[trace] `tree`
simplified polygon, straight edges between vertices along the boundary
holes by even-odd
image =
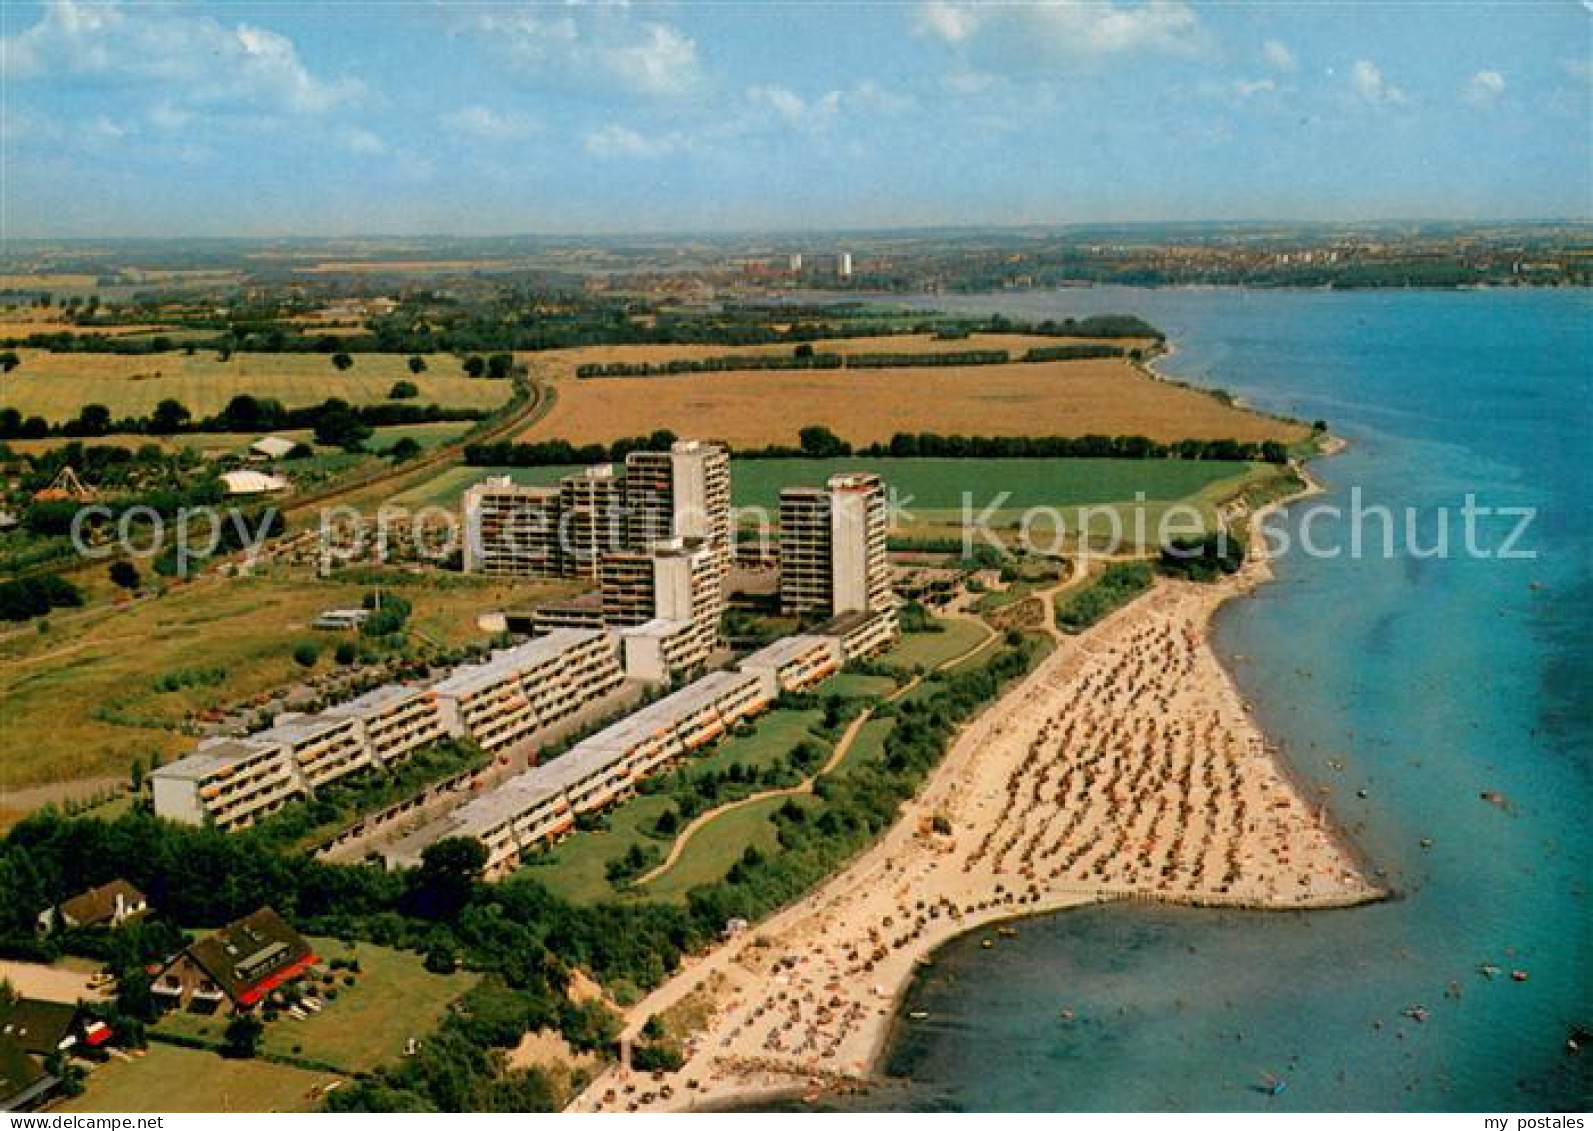
[[[405,436],[396,441],[388,450],[387,454],[395,463],[409,460],[418,456],[422,450],[420,443],[413,437]]]
[[[180,431],[192,416],[190,410],[180,402],[172,398],[165,398],[158,403],[149,418],[148,429],[151,433],[159,435],[169,435]]]
[[[137,590],[141,583],[141,576],[137,568],[130,562],[124,559],[111,563],[109,570],[109,578],[115,585],[130,591]]]
[[[358,651],[355,645],[349,641],[345,641],[338,644],[333,657],[338,665],[347,667],[353,665],[358,657]]]
[[[388,398],[396,400],[403,399],[413,399],[419,396],[420,389],[414,382],[407,380],[399,380],[394,383],[388,392]]]
[[[354,360],[351,355],[346,352],[340,351],[332,355],[332,363],[337,370],[341,371],[345,371],[351,368],[354,364]]]
[[[418,375],[427,370],[427,363],[425,359],[418,355],[409,357],[407,362],[409,371],[413,374]]]
[[[486,370],[486,362],[478,355],[471,355],[463,360],[463,368],[468,377],[477,378],[482,377]]]
[[[257,1054],[264,1031],[264,1023],[251,1013],[238,1013],[229,1021],[224,1032],[223,1055],[235,1059],[253,1058]]]
[[[357,451],[372,434],[372,429],[347,402],[335,398],[325,401],[317,413],[314,429],[315,440],[322,445],[340,447],[350,451]]]
[[[820,425],[811,425],[800,430],[799,437],[800,446],[804,455],[813,458],[832,458],[851,455],[851,447],[827,427]]]
[[[145,775],[145,768],[142,759],[136,759],[131,763],[129,782],[131,792],[136,795],[141,794]]]
[[[510,376],[513,368],[513,359],[511,354],[500,352],[490,356],[487,361],[486,376],[492,379],[505,379]]]
[[[78,434],[90,436],[103,436],[110,431],[112,418],[109,410],[105,405],[91,403],[83,406],[79,413],[76,423]]]
[[[319,660],[320,654],[319,648],[313,643],[306,642],[300,644],[294,649],[293,656],[296,663],[305,668],[313,668]]]
[[[0,353],[0,372],[9,373],[19,365],[21,361],[20,357],[15,351],[9,350]]]
[[[487,862],[487,850],[477,839],[466,837],[450,837],[435,842],[424,849],[412,892],[418,912],[431,919],[446,920],[454,918],[468,901],[474,884],[481,877]]]

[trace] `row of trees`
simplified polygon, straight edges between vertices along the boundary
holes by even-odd
[[[1142,351],[1112,344],[1089,342],[1031,348],[1015,359],[1007,349],[982,349],[941,352],[862,353],[846,355],[831,352],[815,353],[809,345],[799,345],[792,355],[728,355],[719,357],[674,359],[661,362],[620,362],[583,364],[576,369],[578,379],[667,376],[738,371],[867,369],[938,367],[965,367],[1058,361],[1129,356],[1139,358]]]
[[[928,433],[897,433],[887,442],[855,447],[821,424],[800,429],[798,446],[771,445],[761,448],[735,449],[736,459],[841,458],[925,458],[992,459],[1075,458],[1166,459],[1230,462],[1254,461],[1281,464],[1288,462],[1288,449],[1282,442],[1193,439],[1163,442],[1140,436],[969,436]],[[635,450],[640,437],[609,444],[576,445],[562,440],[531,442],[500,441],[467,445],[464,462],[476,466],[524,467],[555,466],[623,459],[624,451]],[[666,431],[642,442],[653,445],[659,436],[674,436]]]
[[[125,416],[117,419],[106,405],[92,403],[83,406],[76,417],[53,425],[40,416],[23,417],[15,407],[0,408],[0,439],[34,439],[55,436],[90,438],[116,434],[170,435],[200,432],[247,433],[280,429],[318,428],[327,416],[351,416],[365,426],[365,437],[373,427],[452,421],[481,420],[487,413],[475,408],[451,408],[433,404],[385,403],[355,406],[340,398],[330,398],[319,404],[288,409],[279,400],[242,394],[234,398],[219,414],[197,418],[189,408],[174,398],[162,399],[146,417]],[[342,445],[345,432],[341,423],[323,443]]]

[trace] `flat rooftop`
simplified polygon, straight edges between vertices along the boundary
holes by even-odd
[[[464,666],[433,686],[440,695],[466,694],[483,689],[540,664],[554,660],[571,649],[602,637],[603,633],[597,630],[560,627],[521,645],[497,651],[484,663]]]

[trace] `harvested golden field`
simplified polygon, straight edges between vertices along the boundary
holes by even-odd
[[[660,363],[672,360],[740,356],[791,355],[794,345],[784,343],[748,346],[671,344],[608,345],[522,354],[517,358],[530,364],[537,375],[546,379],[573,378],[581,365],[621,363]],[[1144,348],[1153,344],[1147,339],[1072,338],[1014,333],[977,333],[959,340],[942,340],[929,335],[890,335],[820,340],[812,343],[815,352],[848,355],[867,353],[949,353],[976,350],[1006,349],[1016,356],[1031,348],[1071,344],[1094,343]]]
[[[525,434],[527,439],[560,438],[579,443],[605,441],[664,428],[682,435],[718,438],[737,447],[797,444],[800,427],[821,423],[855,445],[886,440],[898,432],[994,435],[1144,435],[1164,442],[1183,438],[1297,441],[1308,435],[1303,426],[1225,404],[1205,393],[1156,379],[1125,360],[1107,359],[995,366],[846,370],[748,371],[652,378],[558,379],[552,409]]]
[[[148,414],[161,399],[176,398],[198,417],[216,413],[238,394],[277,399],[288,407],[305,406],[338,396],[354,404],[383,403],[395,380],[412,380],[420,389],[416,404],[436,403],[451,408],[493,409],[508,399],[511,389],[508,381],[472,379],[463,374],[459,358],[440,354],[427,357],[428,369],[417,377],[409,373],[405,354],[355,354],[352,368],[339,372],[326,354],[237,353],[223,363],[213,351],[128,355],[108,353],[58,353],[24,348],[21,364],[0,382],[0,407],[15,407],[25,416],[37,414],[54,423],[74,418],[86,403],[104,404],[114,416]]]

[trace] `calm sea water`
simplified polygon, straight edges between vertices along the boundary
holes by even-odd
[[[1593,1046],[1574,1057],[1565,1046],[1571,1027],[1593,1023],[1593,834],[1593,569],[1590,564],[1593,415],[1593,296],[1573,292],[1363,293],[1093,290],[935,300],[931,305],[1036,317],[1128,310],[1150,317],[1179,345],[1166,370],[1225,387],[1266,408],[1327,420],[1354,445],[1346,455],[1316,465],[1333,502],[1417,508],[1422,546],[1436,538],[1439,508],[1450,507],[1452,541],[1463,539],[1458,511],[1469,491],[1484,504],[1538,509],[1521,545],[1535,561],[1285,557],[1278,582],[1223,612],[1216,643],[1271,733],[1401,895],[1373,908],[1314,914],[1217,913],[1168,908],[1112,907],[1033,920],[991,952],[966,939],[943,950],[908,1003],[930,1019],[900,1026],[888,1070],[905,1081],[862,1102],[870,1106],[973,1109],[1528,1109],[1589,1107]],[[1276,1098],[1256,1087],[1268,1072],[1288,1081]],[[1482,525],[1496,544],[1515,519]],[[1401,1015],[1416,1003],[1431,1010],[1424,1024]],[[1505,968],[1493,981],[1477,971],[1482,962]]]

